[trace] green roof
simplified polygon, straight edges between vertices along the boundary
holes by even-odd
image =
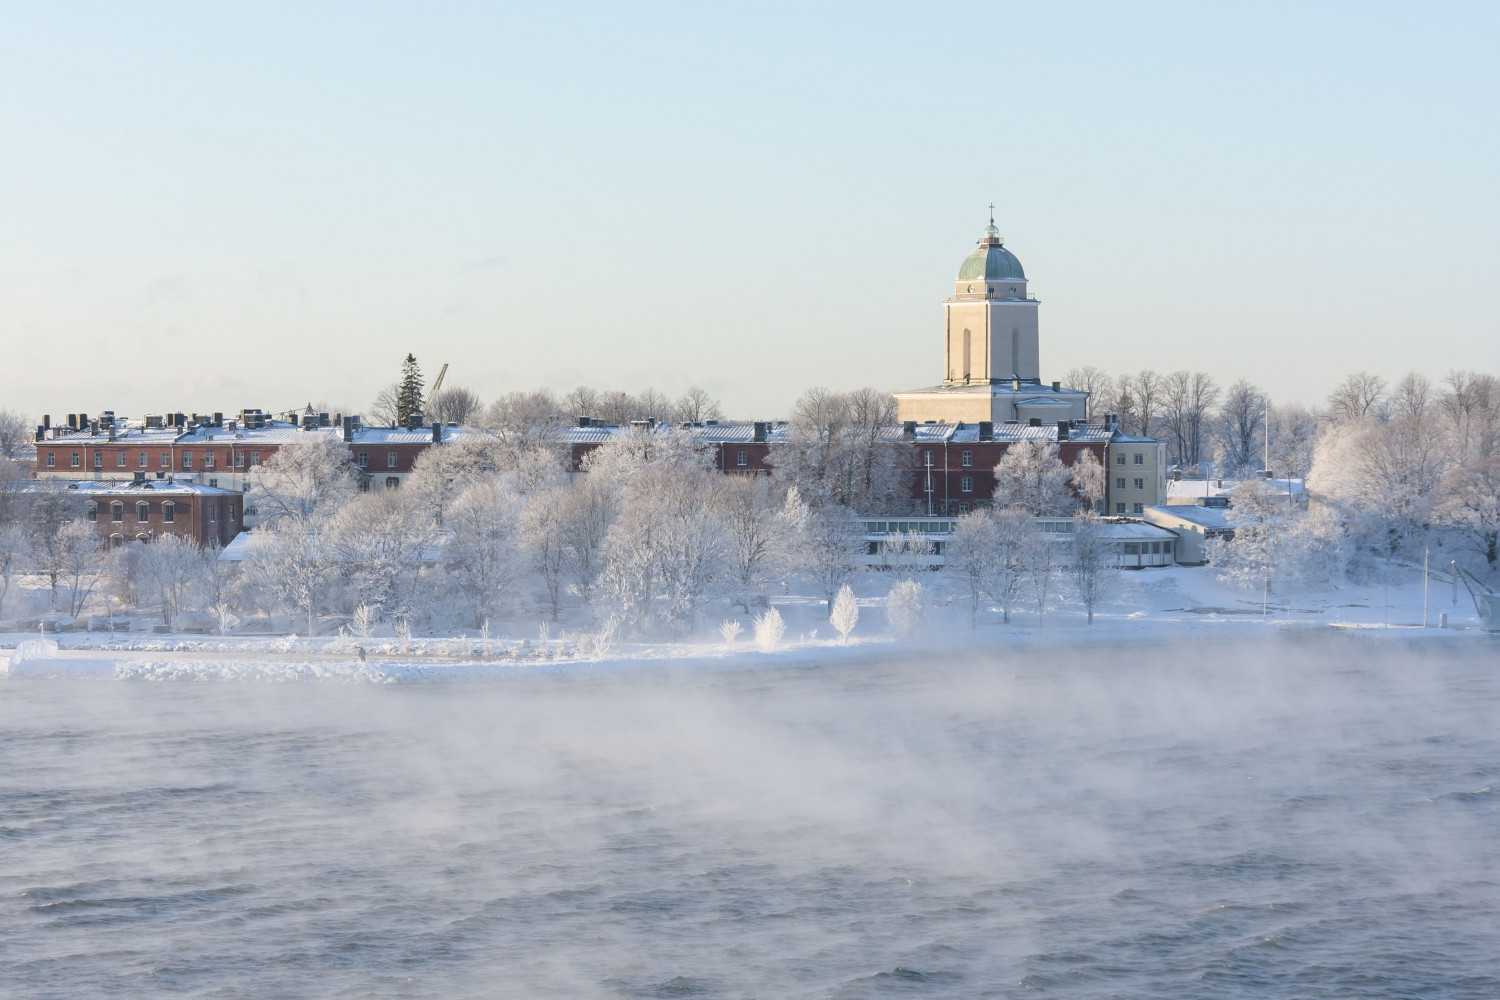
[[[1016,280],[1026,281],[1022,265],[1015,256],[1001,245],[993,244],[988,246],[983,245],[970,254],[962,263],[957,280],[986,280],[993,281]]]

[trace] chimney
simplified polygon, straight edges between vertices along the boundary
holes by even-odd
[[[44,429],[50,429],[51,427],[50,414],[44,414],[43,423]]]
[[[910,442],[915,441],[916,435],[916,421],[905,421],[902,426],[902,434],[903,440]]]
[[[145,479],[145,473],[142,471],[135,471],[133,474],[133,481],[136,483],[144,483]]]
[[[978,424],[978,439],[984,442],[993,441],[993,421],[980,421]]]
[[[326,412],[320,412],[318,415],[318,426],[323,427],[327,427],[331,426],[330,415]]]
[[[418,411],[414,411],[409,415],[408,424],[408,429],[411,430],[421,429],[424,425],[424,421],[423,414]]]
[[[75,413],[71,413],[67,415],[67,425],[70,430],[78,430],[77,418],[79,416]]]
[[[434,421],[431,426],[432,440],[432,444],[441,444],[443,440],[443,426],[441,421]]]
[[[116,440],[116,428],[114,423],[112,420],[108,425],[108,441],[113,442]]]
[[[767,423],[763,421],[753,422],[753,441],[759,443],[767,441]]]
[[[41,425],[37,425],[36,430],[35,439],[38,444],[45,441],[46,429]]]
[[[577,416],[577,426],[581,428],[587,428],[593,426],[593,421],[590,416],[582,415]]]
[[[1067,420],[1059,420],[1057,423],[1057,440],[1060,442],[1067,442],[1070,438],[1070,422]]]
[[[217,411],[213,413],[213,425],[216,427],[223,427],[223,413]]]
[[[1055,392],[1060,392],[1060,381],[1054,381],[1051,383],[1052,391]]]
[[[344,442],[352,442],[354,433],[354,416],[344,416],[342,422],[342,434]]]
[[[1031,417],[1028,421],[1028,425],[1032,427],[1041,427],[1041,419],[1037,417]]]

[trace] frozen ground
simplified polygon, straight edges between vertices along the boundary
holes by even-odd
[[[404,640],[389,636],[355,640],[340,637],[159,635],[150,633],[63,633],[42,638],[23,634],[0,635],[0,661],[9,676],[72,676],[159,680],[347,680],[383,683],[498,677],[524,672],[630,671],[665,666],[680,669],[742,669],[764,664],[809,664],[941,648],[1149,644],[1174,638],[1229,639],[1286,631],[1358,630],[1373,640],[1456,641],[1500,644],[1500,636],[1483,632],[1467,593],[1460,589],[1456,605],[1450,587],[1434,582],[1427,594],[1427,629],[1423,630],[1423,594],[1419,572],[1406,582],[1291,595],[1247,593],[1217,582],[1205,569],[1173,567],[1125,573],[1114,595],[1096,610],[1092,626],[1079,608],[1062,601],[1039,622],[1033,609],[1014,613],[1009,625],[992,609],[982,610],[974,626],[960,596],[938,592],[922,629],[911,638],[896,641],[887,633],[881,601],[884,578],[868,579],[860,596],[861,618],[847,648],[840,644],[819,599],[793,594],[771,600],[788,624],[785,638],[773,652],[761,651],[753,641],[752,616],[736,615],[746,630],[732,646],[716,633],[719,616],[708,615],[697,634],[675,641],[616,641],[600,652],[577,642],[588,626],[553,625],[544,639],[536,625],[513,622],[486,639],[470,634]],[[1438,630],[1439,615],[1448,614],[1448,629]]]

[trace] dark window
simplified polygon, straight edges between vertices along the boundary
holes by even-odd
[[[1135,478],[1133,481],[1134,489],[1139,490],[1144,489],[1144,478]]]
[[[175,504],[169,501],[163,503],[162,510],[162,519],[164,523],[173,523],[175,515]]]
[[[253,450],[250,454],[250,465],[253,467],[258,467],[260,463],[260,457],[259,452]]]
[[[972,492],[973,488],[973,478],[970,476],[962,476],[960,482],[961,488],[961,492]]]
[[[368,467],[368,455],[364,452],[359,452],[357,455],[357,464],[359,468],[363,469]]]
[[[103,465],[103,456],[102,452],[96,451],[93,457],[93,465],[95,469],[102,469]]]
[[[744,450],[738,450],[736,464],[740,467],[744,467],[748,465],[748,453]]]
[[[1117,460],[1116,464],[1123,467],[1126,463],[1126,456],[1122,453],[1117,456]]]
[[[1143,503],[1135,503],[1133,506],[1133,513],[1139,514],[1143,513]]]
[[[46,455],[46,467],[55,467],[55,453],[49,451]]]
[[[87,518],[91,521],[96,521],[98,513],[98,504],[92,502],[88,505],[87,512]]]
[[[149,520],[150,506],[148,502],[141,501],[136,504],[137,522],[144,522]]]
[[[193,456],[191,452],[184,452],[182,457],[183,461],[183,469],[191,469],[193,466]]]
[[[170,452],[166,451],[160,452],[160,465],[162,469],[170,469]]]
[[[113,502],[111,505],[111,521],[115,523],[123,522],[123,504],[119,502]]]
[[[126,454],[123,450],[116,453],[117,461],[117,467],[124,468],[127,466],[127,458]]]
[[[1116,482],[1116,488],[1121,490],[1125,489],[1126,485],[1126,479],[1123,477],[1117,477]]]
[[[973,455],[972,451],[966,450],[961,453],[961,465],[964,467],[971,467],[972,463]]]
[[[390,476],[386,478],[385,484],[387,488],[396,488],[400,486],[400,482],[399,477],[394,476]]]
[[[207,469],[215,468],[215,453],[211,451],[206,451],[204,458],[204,467]]]
[[[143,469],[148,467],[148,453],[144,451],[140,451],[138,454],[138,467]]]
[[[1122,515],[1126,513],[1126,503],[1120,502],[1116,504],[1116,513]]]
[[[80,466],[80,453],[75,451],[71,453],[70,460],[70,467],[76,468]]]
[[[1129,542],[1123,544],[1123,550],[1125,555],[1135,555],[1139,554],[1139,543],[1127,543]]]
[[[397,468],[398,456],[397,452],[393,451],[387,452],[387,465],[388,469],[393,469]]]

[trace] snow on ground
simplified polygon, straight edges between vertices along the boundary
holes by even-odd
[[[1163,643],[1175,638],[1232,640],[1292,630],[1356,629],[1371,638],[1493,642],[1500,646],[1500,636],[1481,632],[1472,602],[1461,588],[1455,605],[1450,587],[1434,582],[1427,595],[1427,629],[1423,631],[1423,596],[1419,571],[1404,582],[1291,595],[1250,593],[1227,586],[1203,568],[1172,567],[1124,573],[1113,596],[1096,609],[1094,625],[1088,625],[1081,609],[1063,602],[1039,623],[1033,609],[1012,613],[1012,624],[1002,624],[1000,613],[986,609],[972,628],[967,607],[957,595],[938,593],[923,630],[898,642],[887,635],[881,601],[886,579],[867,579],[860,593],[861,618],[848,646],[840,646],[821,599],[800,595],[774,596],[771,601],[787,622],[786,638],[774,652],[760,651],[753,642],[753,615],[708,616],[697,634],[679,641],[616,641],[604,650],[590,650],[560,626],[548,628],[549,637],[518,638],[525,626],[514,624],[510,635],[484,639],[473,635],[403,639],[319,637],[63,633],[39,639],[33,635],[0,635],[0,649],[23,647],[0,659],[9,677],[79,677],[155,680],[346,681],[388,683],[504,677],[536,672],[577,673],[655,669],[742,669],[770,666],[792,667],[892,655],[931,655],[934,650],[994,650],[1123,643]],[[740,619],[746,632],[731,646],[716,633],[719,617]],[[1435,628],[1443,612],[1448,614],[1448,630]]]

